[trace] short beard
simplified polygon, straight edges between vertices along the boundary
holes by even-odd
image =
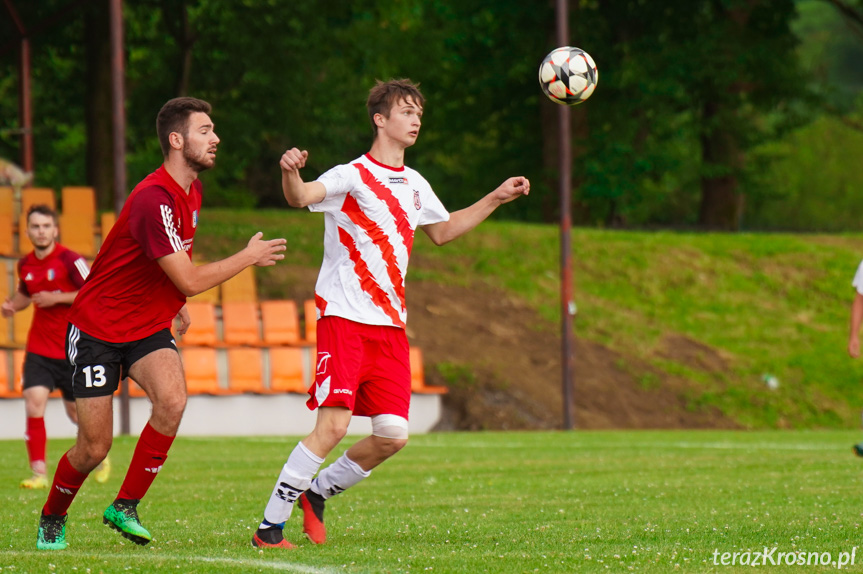
[[[187,166],[188,167],[197,173],[200,173],[212,167],[212,164],[205,164],[200,157],[196,157],[191,154],[187,148],[183,148],[183,158]]]

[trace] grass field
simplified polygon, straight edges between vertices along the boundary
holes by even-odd
[[[750,571],[752,566],[721,566],[721,554],[777,548],[765,567],[770,572],[835,571],[835,566],[772,565],[781,552],[829,552],[836,561],[842,552],[855,552],[855,565],[863,562],[861,464],[849,448],[859,435],[850,431],[770,431],[748,432],[688,431],[614,432],[459,433],[416,436],[402,452],[353,489],[331,501],[327,510],[329,544],[314,547],[301,536],[301,511],[287,523],[286,536],[301,546],[293,551],[259,551],[248,544],[281,465],[297,439],[265,438],[178,438],[163,472],[138,510],[155,539],[145,548],[129,543],[101,524],[101,513],[115,495],[135,442],[127,437],[117,438],[112,455],[117,471],[106,486],[87,481],[72,506],[66,534],[71,547],[59,553],[35,551],[36,524],[46,493],[19,490],[16,483],[25,475],[26,459],[22,441],[0,441],[0,572],[294,572],[311,573],[336,572],[710,572]],[[53,440],[48,453],[55,459],[71,441]]]

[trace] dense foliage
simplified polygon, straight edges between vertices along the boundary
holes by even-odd
[[[170,97],[188,93],[211,101],[222,142],[218,168],[205,176],[210,205],[280,206],[277,159],[287,146],[310,150],[309,178],[368,149],[371,136],[363,102],[375,79],[409,77],[420,82],[428,99],[422,136],[407,161],[426,175],[446,204],[455,209],[470,203],[508,175],[523,174],[533,179],[533,199],[508,206],[500,216],[536,221],[555,220],[557,200],[554,148],[556,107],[541,95],[536,82],[536,65],[555,44],[553,3],[512,0],[369,0],[287,3],[277,0],[125,0],[128,176],[131,186],[161,161],[153,127],[156,110]],[[860,150],[853,119],[863,78],[858,65],[863,43],[848,32],[838,11],[825,0],[692,0],[657,3],[634,0],[571,1],[571,43],[591,52],[600,69],[600,85],[594,97],[574,113],[575,219],[582,224],[810,229],[860,229],[851,218],[820,217],[817,197],[830,198],[839,213],[853,212],[854,167],[822,156],[825,147],[811,143],[827,137],[851,150]],[[31,38],[36,184],[50,186],[88,183],[97,187],[104,208],[110,206],[110,159],[103,154],[110,143],[110,109],[107,105],[107,0],[13,2]],[[18,34],[10,18],[0,18],[0,157],[20,158],[18,127]],[[800,170],[802,164],[831,169],[821,184]],[[827,111],[850,122],[817,122]]]

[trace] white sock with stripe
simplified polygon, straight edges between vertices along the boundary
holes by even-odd
[[[301,441],[291,453],[281,471],[278,479],[264,511],[264,520],[258,528],[267,528],[275,526],[281,526],[291,515],[296,499],[310,486],[311,480],[324,460],[312,453]]]
[[[313,480],[311,484],[311,490],[325,499],[327,499],[355,485],[370,475],[372,471],[365,471],[356,463],[347,457],[346,452],[334,462],[323,470],[318,477]]]

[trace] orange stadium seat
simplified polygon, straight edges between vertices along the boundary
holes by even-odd
[[[15,248],[13,227],[14,217],[10,214],[0,213],[0,255],[11,256],[15,255],[19,252]]]
[[[0,186],[0,215],[8,215],[13,217],[16,215],[15,211],[14,190],[12,187],[4,186]]]
[[[447,387],[441,386],[430,386],[425,384],[422,353],[420,349],[412,347],[410,351],[411,383],[411,389],[413,393],[428,394],[444,394],[448,392]]]
[[[92,220],[90,222],[81,215],[62,213],[59,218],[60,242],[66,247],[86,257],[93,257],[96,252],[96,244]]]
[[[269,349],[270,391],[284,393],[306,393],[308,386],[304,373],[304,349],[296,347],[274,347]]]
[[[245,347],[229,347],[227,351],[228,373],[228,387],[231,391],[239,393],[265,393],[270,392],[265,386],[263,371],[263,357],[261,348]]]
[[[9,271],[9,267],[5,261],[0,261],[0,301],[5,301],[14,292],[12,289],[12,277]],[[12,342],[11,331],[12,322],[4,317],[0,316],[0,346],[4,346],[8,345]],[[14,261],[10,264],[14,265]]]
[[[221,298],[222,302],[257,302],[257,295],[255,282],[254,265],[246,268],[238,274],[222,284],[221,289]]]
[[[8,398],[14,396],[13,391],[10,387],[9,382],[12,377],[11,368],[11,353],[9,350],[0,348],[0,398]]]
[[[18,246],[17,253],[24,256],[34,249],[27,233],[27,218],[26,214],[22,214],[19,219]]]
[[[270,345],[294,345],[300,343],[298,308],[295,301],[291,300],[273,300],[260,302],[263,337],[264,343]]]
[[[47,205],[52,209],[56,210],[56,197],[53,189],[49,188],[23,188],[21,196],[21,215],[26,216],[27,212],[31,206],[41,204]]]
[[[312,343],[316,343],[316,332],[317,310],[315,302],[312,298],[304,301],[304,325],[305,323],[304,332],[306,342]]]
[[[253,302],[223,301],[222,306],[223,341],[228,345],[259,345],[261,341],[258,318],[257,305]]]
[[[101,242],[103,243],[108,234],[116,222],[116,214],[113,212],[105,212],[100,215]]]
[[[211,303],[191,300],[186,302],[186,308],[190,315],[191,323],[189,328],[186,333],[182,336],[180,342],[181,346],[215,346],[218,342],[218,337],[215,306]]]
[[[23,388],[23,368],[25,353],[24,349],[15,349],[12,351],[13,369],[13,378],[12,382],[13,391],[19,396],[21,395]]]
[[[61,199],[62,213],[67,216],[74,216],[78,219],[87,222],[91,228],[91,235],[96,221],[96,205],[95,192],[92,187],[74,187],[70,186],[61,188]]]
[[[184,347],[181,352],[185,375],[188,395],[201,394],[218,395],[227,394],[226,390],[220,387],[219,381],[216,349],[209,347]]]

